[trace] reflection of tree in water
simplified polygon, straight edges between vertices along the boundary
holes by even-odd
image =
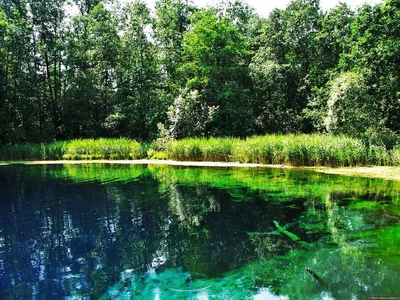
[[[149,205],[145,203],[148,197],[154,197],[157,192],[151,187],[157,185],[154,181],[132,189],[130,185],[104,185],[82,184],[78,186],[59,181],[42,181],[42,174],[38,172],[25,177],[18,173],[2,177],[0,182],[2,190],[6,190],[5,198],[13,201],[2,202],[2,211],[7,212],[1,215],[0,236],[4,244],[1,248],[0,257],[4,270],[1,274],[2,279],[0,285],[1,290],[8,295],[18,293],[20,297],[28,298],[32,295],[52,295],[57,298],[75,294],[100,296],[109,285],[118,280],[122,268],[140,268],[151,262],[153,253],[157,251],[161,240],[166,238],[165,223],[168,218],[166,203],[161,201]]]
[[[396,263],[388,264],[384,250],[378,250],[373,244],[383,245],[385,238],[392,243],[396,243],[395,207],[387,202],[392,198],[383,192],[373,194],[374,186],[368,187],[369,199],[363,199],[365,193],[359,192],[340,194],[344,187],[339,188],[343,179],[326,183],[323,190],[316,190],[317,196],[312,196],[314,187],[302,177],[298,180],[293,173],[287,178],[279,173],[277,179],[270,174],[267,183],[256,176],[257,188],[251,185],[251,180],[238,171],[233,173],[247,185],[239,185],[228,180],[232,178],[225,174],[224,181],[201,170],[178,170],[187,177],[170,176],[174,172],[143,177],[135,170],[118,170],[125,180],[115,181],[110,169],[104,183],[96,172],[91,180],[89,169],[74,182],[52,179],[41,168],[23,169],[11,168],[0,174],[0,189],[4,200],[0,201],[0,298],[14,297],[30,298],[33,294],[40,298],[74,296],[99,298],[107,288],[120,281],[121,272],[125,270],[137,274],[145,274],[151,268],[159,273],[183,266],[183,270],[203,274],[209,278],[218,277],[222,284],[229,280],[238,280],[248,273],[249,288],[272,286],[275,293],[287,295],[314,294],[322,291],[304,268],[309,267],[327,281],[330,288],[347,297],[351,292],[359,293],[362,288],[376,289],[385,282],[395,292],[395,276],[392,268]],[[302,240],[313,244],[313,248],[307,249],[276,230],[273,220]],[[368,202],[371,198],[381,203],[374,210],[354,207],[352,203]],[[387,244],[391,255],[397,254],[394,245]],[[214,177],[213,188],[206,182]],[[288,186],[296,186],[296,191],[291,190]],[[131,175],[137,181],[128,181]],[[347,282],[351,288],[344,288]]]
[[[27,177],[21,176],[18,182],[14,181],[18,173],[3,179],[5,186],[10,186],[5,197],[13,200],[5,204],[3,211],[11,211],[11,214],[2,216],[2,229],[0,234],[4,236],[4,255],[1,255],[4,266],[1,288],[7,295],[18,292],[21,296],[34,294],[51,295],[58,298],[70,295],[99,297],[107,287],[119,280],[121,270],[133,269],[137,272],[144,272],[149,266],[158,267],[174,267],[183,265],[187,268],[199,270],[204,273],[216,273],[245,263],[250,253],[246,242],[244,230],[239,232],[239,224],[235,224],[235,216],[229,215],[219,217],[220,204],[212,192],[205,187],[191,188],[174,185],[165,192],[158,189],[158,182],[150,177],[143,178],[134,184],[117,183],[101,185],[94,182],[71,185],[67,182],[55,180],[44,180],[40,171]],[[225,195],[225,207],[230,198]]]
[[[181,233],[182,256],[182,265],[188,270],[195,272],[209,275],[220,274],[224,271],[228,270],[236,264],[241,265],[249,254],[249,248],[244,238],[244,232],[234,233],[238,231],[237,224],[233,223],[228,211],[221,213],[221,205],[220,201],[221,197],[228,197],[225,194],[215,195],[216,191],[201,186],[193,188],[189,188],[184,186],[180,186],[175,182],[170,182],[169,187],[169,208],[175,217]],[[232,256],[237,256],[237,260]]]
[[[162,188],[163,180],[156,181],[150,177],[144,177],[134,184],[118,183],[101,185],[91,181],[72,186],[67,182],[52,180],[45,181],[40,171],[27,177],[17,173],[7,179],[6,185],[13,188],[7,193],[14,202],[3,211],[12,211],[9,220],[5,220],[3,231],[17,236],[5,237],[5,249],[11,253],[5,256],[5,269],[2,289],[29,295],[35,293],[60,297],[74,294],[100,296],[108,286],[119,280],[121,270],[132,269],[143,271],[150,266],[174,267],[183,265],[186,269],[210,275],[220,274],[244,265],[254,258],[254,247],[249,241],[247,231],[271,230],[273,216],[285,214],[280,206],[273,208],[265,206],[264,201],[257,193],[244,197],[241,201],[232,203],[230,193],[217,189],[182,186],[169,180],[166,188]],[[239,195],[249,191],[238,190],[231,193]],[[21,182],[13,183],[13,177],[18,177]],[[33,211],[37,212],[33,217],[29,214]],[[20,215],[28,211],[28,216]]]
[[[356,194],[349,194],[343,195],[327,193],[320,201],[308,202],[309,207],[303,214],[308,218],[301,218],[300,227],[304,230],[310,230],[313,235],[319,231],[328,233],[314,243],[315,248],[311,251],[300,249],[289,252],[273,261],[267,260],[260,264],[264,274],[269,272],[269,278],[286,278],[281,284],[274,284],[272,291],[278,294],[293,295],[300,295],[325,292],[330,292],[331,296],[338,299],[351,298],[352,296],[365,297],[371,295],[372,291],[379,291],[384,294],[391,295],[396,295],[396,266],[398,262],[390,262],[385,254],[389,249],[367,232],[376,232],[376,228],[380,228],[378,234],[393,230],[388,224],[389,220],[384,215],[353,209],[345,199],[352,199]],[[306,267],[310,268],[324,279],[324,285],[319,284],[305,271]],[[272,283],[258,272],[261,285],[265,286]],[[386,198],[379,194],[371,196],[376,202]],[[357,195],[361,199],[368,196]],[[260,266],[255,269],[259,270]]]
[[[189,234],[187,238],[182,239],[183,248],[184,266],[187,270],[218,276],[223,273],[242,266],[250,261],[257,259],[257,252],[267,250],[265,247],[260,251],[260,245],[254,242],[254,236],[248,232],[270,231],[274,230],[273,220],[278,220],[287,223],[294,217],[299,215],[299,211],[293,210],[289,211],[286,206],[278,203],[270,205],[265,205],[265,195],[256,191],[252,191],[245,188],[228,190],[222,189],[214,189],[199,185],[194,188],[180,185],[175,181],[169,180],[169,208],[177,217],[181,230]],[[279,246],[268,251],[271,255],[282,251],[282,245],[276,237],[272,240]],[[286,243],[285,249],[292,247]],[[300,200],[295,198],[294,202]],[[266,240],[262,239],[264,245]]]
[[[211,194],[207,188],[201,187],[196,187],[194,195],[189,196],[183,194],[181,190],[175,182],[171,182],[169,188],[169,206],[171,210],[177,217],[179,221],[181,226],[188,228],[196,226],[200,226],[202,220],[205,214],[220,211],[220,206],[214,195]]]
[[[378,235],[383,233],[387,230],[391,230],[389,224],[393,222],[387,214],[376,214],[376,211],[355,209],[350,204],[350,207],[346,206],[345,195],[333,195],[328,192],[323,202],[326,208],[327,226],[333,243],[339,247],[335,256],[335,262],[333,268],[326,271],[333,286],[345,283],[353,288],[358,294],[365,291],[365,296],[374,287],[393,281],[393,275],[392,270],[383,263],[386,255],[390,250],[381,243],[377,238]],[[377,203],[387,201],[387,197],[378,194],[374,195],[366,195],[362,196],[358,195],[358,203],[363,200],[368,199],[369,203]],[[367,234],[370,232],[376,232],[376,235]],[[348,194],[346,198],[351,198]],[[352,202],[356,202],[354,198]]]

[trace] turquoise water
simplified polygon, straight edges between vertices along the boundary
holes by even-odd
[[[0,299],[366,299],[370,297],[400,297],[400,182],[320,174],[311,172],[275,169],[201,168],[88,164],[84,165],[22,166],[0,166]]]

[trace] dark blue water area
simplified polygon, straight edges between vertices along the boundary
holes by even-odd
[[[350,199],[367,201],[367,192],[377,206],[394,202],[393,188],[384,196],[367,182],[369,189],[365,194],[339,190],[328,194],[316,191],[312,184],[315,178],[307,179],[304,174],[283,174],[266,170],[257,173],[255,182],[263,175],[273,187],[241,183],[230,170],[202,170],[214,179],[213,183],[195,176],[189,169],[165,172],[145,167],[101,166],[88,170],[81,166],[56,166],[4,166],[0,168],[0,299],[262,299],[313,298],[343,296],[363,296],[370,295],[362,288],[373,289],[370,270],[360,273],[360,266],[376,268],[367,261],[368,257],[379,258],[384,267],[378,270],[384,277],[376,291],[392,294],[400,291],[393,276],[398,265],[395,248],[389,248],[389,257],[383,258],[379,243],[371,232],[381,226],[392,231],[380,233],[393,237],[394,244],[399,241],[397,226],[400,219],[396,213],[397,201],[392,212],[350,207]],[[351,273],[347,263],[357,268],[357,280],[365,280],[348,289],[344,286]],[[313,266],[316,277],[305,269],[305,264]],[[373,251],[364,256],[358,251],[364,247]],[[303,188],[312,187],[306,194],[299,190],[298,185]],[[284,190],[290,187],[298,187],[293,194]],[[338,185],[335,181],[328,185],[333,189]],[[318,283],[317,277],[322,277],[324,284]],[[334,274],[342,274],[343,278],[336,278]],[[342,268],[335,267],[340,260]],[[298,290],[293,289],[297,279]]]

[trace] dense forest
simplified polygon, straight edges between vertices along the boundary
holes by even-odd
[[[124,136],[143,141],[152,140],[162,135],[176,138],[222,136],[240,137],[270,133],[300,133],[323,132],[390,141],[400,130],[400,0],[390,0],[374,6],[366,5],[355,11],[344,3],[327,12],[321,9],[318,0],[294,0],[284,9],[274,9],[267,18],[261,18],[244,1],[221,1],[217,6],[199,9],[189,0],[158,0],[152,12],[143,0],[124,4],[114,1],[82,0],[73,2],[65,0],[0,0],[0,145],[30,142],[44,142],[77,138],[116,137]]]

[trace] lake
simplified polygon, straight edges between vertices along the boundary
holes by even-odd
[[[400,297],[400,182],[321,174],[309,171],[256,168],[198,168],[155,166],[85,164],[81,165],[0,166],[0,299],[362,299],[370,297]]]

